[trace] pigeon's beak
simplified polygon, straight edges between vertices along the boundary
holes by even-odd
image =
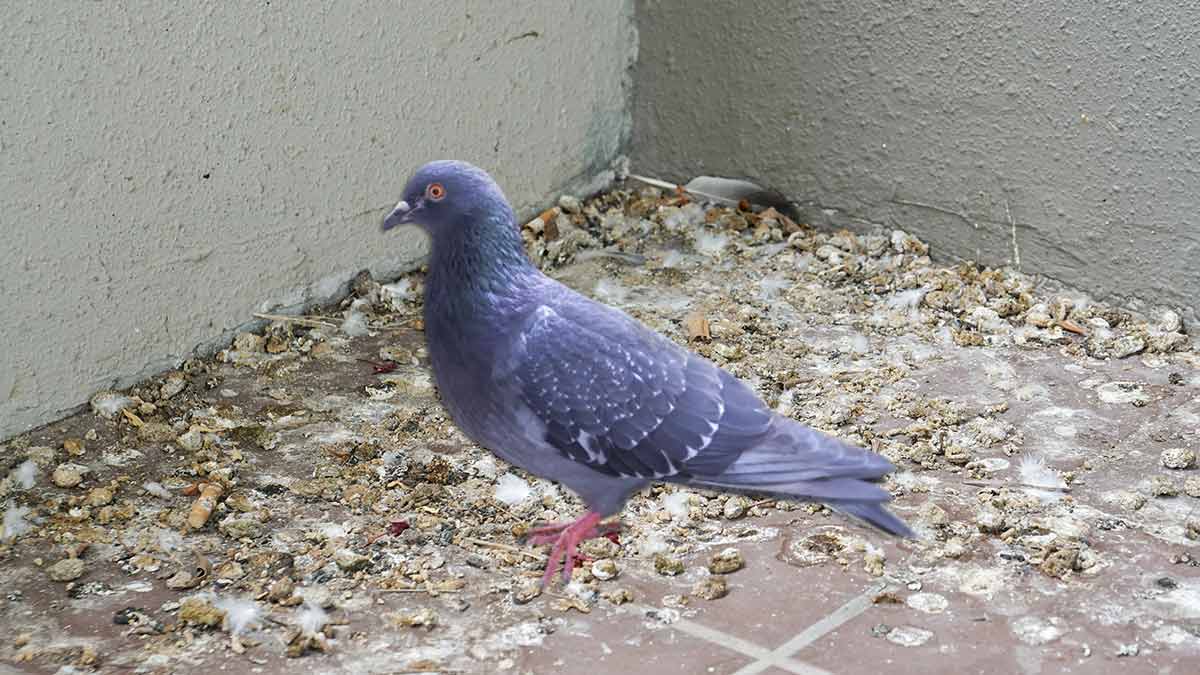
[[[412,218],[418,209],[411,207],[407,202],[402,200],[393,209],[383,222],[382,227],[383,231],[387,231],[399,226],[413,223]]]

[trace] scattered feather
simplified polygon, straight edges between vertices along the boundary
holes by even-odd
[[[329,621],[329,616],[325,610],[318,606],[306,600],[297,615],[296,620],[298,626],[304,635],[315,635],[320,632]]]
[[[869,339],[865,335],[859,334],[853,334],[849,340],[849,347],[851,352],[857,354],[866,354],[870,349]]]
[[[506,473],[497,480],[495,491],[495,499],[510,506],[521,504],[531,498],[533,491],[528,482],[512,473]]]
[[[243,635],[246,631],[261,625],[262,611],[258,604],[253,601],[239,598],[218,598],[213,601],[213,606],[225,613],[223,624],[223,629],[234,636]]]
[[[689,513],[689,500],[692,493],[685,491],[678,491],[663,496],[662,500],[663,508],[671,514],[674,519],[686,519]]]
[[[340,326],[340,330],[345,334],[352,337],[360,337],[369,334],[366,318],[364,314],[352,308]]]
[[[37,475],[37,464],[31,460],[26,460],[16,467],[12,474],[15,482],[23,489],[28,490],[35,484]]]
[[[31,512],[31,508],[24,506],[14,505],[10,502],[5,512],[3,519],[3,528],[2,539],[10,541],[24,534],[32,529],[31,521],[28,517]]]
[[[668,251],[664,254],[660,265],[665,269],[676,269],[681,267],[685,261],[685,257],[683,253],[678,250],[673,249]]]
[[[697,252],[703,255],[711,257],[719,257],[723,252],[729,241],[728,236],[722,233],[699,232],[695,236],[694,245]]]
[[[147,493],[155,497],[162,499],[170,499],[173,494],[158,482],[145,482],[142,486]]]
[[[394,307],[398,307],[405,303],[415,301],[417,297],[415,285],[411,277],[405,277],[390,284],[383,285],[381,288],[382,297]]]
[[[769,302],[775,299],[781,291],[785,291],[793,285],[793,281],[780,277],[765,277],[759,281],[759,292],[758,296],[760,300]]]
[[[1021,484],[1035,487],[1026,491],[1044,501],[1054,501],[1061,498],[1061,493],[1056,491],[1066,488],[1066,484],[1056,471],[1046,465],[1044,456],[1038,455],[1028,455],[1021,458],[1018,468]]]
[[[624,303],[627,298],[629,293],[628,289],[617,280],[606,277],[597,281],[594,291],[595,296],[606,303],[619,305]]]
[[[924,289],[912,289],[896,293],[887,299],[887,306],[892,309],[914,311],[918,308],[925,293]]]
[[[750,181],[712,176],[697,176],[683,186],[657,179],[629,173],[629,178],[666,190],[677,191],[681,190],[701,199],[729,206],[736,206],[745,201],[757,207],[774,207],[781,210],[791,208],[791,203],[780,193],[766,189]]]
[[[706,215],[705,209],[699,204],[692,202],[681,207],[670,211],[663,218],[663,226],[673,231],[691,230],[704,222]]]
[[[134,402],[131,397],[112,391],[105,391],[99,393],[92,397],[90,404],[94,413],[107,419],[113,419],[125,409],[132,406]]]

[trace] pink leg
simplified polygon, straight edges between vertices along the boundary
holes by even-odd
[[[577,551],[578,544],[587,539],[603,536],[620,528],[618,523],[599,524],[603,516],[593,511],[588,511],[576,521],[566,524],[555,524],[532,529],[528,536],[528,541],[534,545],[548,543],[552,544],[542,582],[544,586],[550,584],[560,560],[562,565],[562,576],[565,583],[569,581],[576,562],[579,558]]]

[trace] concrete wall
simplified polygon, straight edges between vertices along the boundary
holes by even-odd
[[[701,173],[755,178],[807,203],[810,220],[846,226],[878,223],[914,230],[942,253],[996,264],[1013,263],[1118,301],[1140,298],[1179,305],[1194,317],[1200,306],[1200,36],[1200,7],[1192,3],[1087,2],[1082,0],[830,0],[824,1],[752,0],[700,3],[677,0],[638,0],[640,47],[631,156],[634,170],[680,180]]]
[[[122,386],[179,362],[199,345],[219,340],[257,311],[332,295],[355,272],[366,267],[383,276],[412,266],[421,254],[418,239],[381,235],[378,221],[397,198],[409,171],[427,159],[465,158],[493,170],[520,211],[527,213],[563,188],[598,175],[620,149],[627,127],[628,73],[636,48],[631,7],[625,2],[519,0],[515,2],[177,3],[144,0],[139,2],[8,2],[0,24],[0,261],[0,438],[50,420],[105,386]]]

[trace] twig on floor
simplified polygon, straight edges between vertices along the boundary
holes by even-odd
[[[525,556],[537,561],[542,562],[546,562],[546,557],[528,551],[514,546],[475,538],[468,537],[463,540],[487,548],[507,551],[516,554]]]
[[[963,482],[964,485],[980,487],[1017,487],[1048,491],[1068,493],[1072,491],[1070,487],[1064,486],[1047,486],[1021,482],[999,481],[968,480]]]
[[[254,313],[253,316],[257,318],[273,321],[289,322],[312,327],[323,327],[336,328],[338,324],[330,322],[326,317],[310,316],[297,316],[273,314],[261,313]]]

